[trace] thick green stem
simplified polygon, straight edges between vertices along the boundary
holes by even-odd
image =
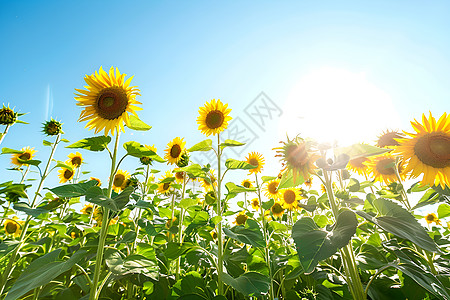
[[[181,245],[183,241],[183,229],[184,213],[184,209],[182,208],[181,207],[180,212],[179,228],[178,237],[178,241],[180,244]],[[182,256],[178,257],[176,267],[176,280],[178,281],[180,277],[180,269],[181,261],[181,257]],[[187,183],[186,176],[187,178],[187,174],[185,171],[183,174],[183,185],[182,189],[181,198],[182,200],[184,198],[186,183]]]
[[[8,131],[9,127],[10,129],[11,124],[7,124],[9,125],[6,125],[4,132],[0,135],[0,144],[1,144]]]
[[[109,222],[109,209],[103,207],[103,215],[98,246],[97,250],[95,268],[93,282],[92,287],[90,291],[90,295],[89,299],[94,300],[98,299],[101,289],[104,285],[101,285],[97,292],[98,282],[99,284],[100,275],[103,263],[103,257]],[[115,145],[112,157],[108,189],[107,192],[107,198],[111,197],[114,178],[116,170],[116,165],[117,153],[119,142],[119,136],[120,134],[118,130],[116,130],[116,136]]]
[[[221,157],[220,140],[219,134],[217,134],[217,150],[218,172],[218,176],[217,181],[218,179],[217,198],[217,214],[219,217],[219,223],[217,224],[218,246],[218,271],[217,269],[218,275],[218,295],[224,295],[224,289],[222,277],[223,269],[223,245],[222,220],[221,185]]]

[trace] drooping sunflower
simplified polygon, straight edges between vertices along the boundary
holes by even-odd
[[[297,178],[299,175],[306,179],[310,177],[310,174],[314,173],[315,168],[314,163],[320,156],[314,151],[312,142],[309,142],[299,137],[297,137],[291,140],[288,138],[287,142],[280,142],[284,145],[273,149],[277,152],[277,157],[281,157],[281,161],[283,166],[284,166],[283,170],[289,170],[293,172],[294,183],[297,182]]]
[[[269,198],[273,198],[275,200],[279,199],[281,195],[280,190],[279,192],[278,188],[280,181],[280,179],[276,178],[266,183],[263,188],[263,191],[265,191],[265,196]]]
[[[136,115],[136,111],[143,109],[135,105],[142,104],[136,100],[136,95],[140,95],[139,90],[134,86],[129,86],[133,76],[129,78],[125,81],[126,74],[121,74],[117,67],[114,73],[114,67],[111,67],[108,74],[100,67],[99,71],[91,75],[86,75],[84,79],[87,84],[86,90],[80,89],[76,89],[75,98],[78,102],[77,105],[85,108],[81,113],[79,121],[88,121],[85,127],[89,127],[89,130],[95,129],[95,133],[105,130],[105,135],[111,134],[114,135],[116,129],[124,131],[124,124],[130,126],[129,113]]]
[[[113,190],[118,193],[126,187],[125,184],[126,186],[127,180],[132,176],[126,171],[124,171],[119,169],[116,173],[113,180]]]
[[[249,174],[256,174],[261,172],[263,167],[265,163],[262,154],[261,154],[257,152],[250,152],[246,158],[246,162],[251,165],[256,167],[257,168],[249,169]]]
[[[140,160],[141,164],[146,165],[148,165],[152,163],[153,159],[151,157],[145,156],[143,157],[141,157]],[[150,146],[149,145],[145,145],[143,146],[149,150],[154,151],[152,152],[157,153],[157,149],[154,145]]]
[[[25,147],[20,150],[23,152],[19,153],[16,153],[12,154],[11,159],[12,164],[17,166],[20,167],[27,164],[26,161],[31,160],[34,156],[34,155],[37,151],[33,148],[27,147]]]
[[[431,213],[429,214],[428,214],[424,217],[428,225],[429,224],[430,224],[434,222],[437,225],[442,225],[441,222],[436,215],[437,214]]]
[[[244,213],[246,212],[242,211],[237,215],[236,214],[235,221],[233,221],[234,224],[239,225],[244,225],[246,222],[248,218],[248,216]]]
[[[205,103],[205,106],[199,108],[199,112],[200,116],[197,118],[197,122],[199,125],[198,129],[207,136],[215,135],[221,132],[226,129],[231,118],[229,115],[232,109],[228,109],[228,104],[224,104],[218,99],[217,101],[214,99],[209,102]]]
[[[280,202],[284,209],[293,210],[297,209],[298,207],[298,202],[301,198],[300,192],[298,189],[286,188],[288,189],[284,189],[280,190],[281,195],[280,200]]]
[[[251,202],[251,205],[253,209],[258,210],[260,207],[259,199],[258,198],[254,198]]]
[[[64,168],[66,167],[61,168],[58,172],[59,173],[58,176],[60,180],[60,183],[65,183],[73,179],[75,172],[75,167],[71,162],[70,160],[69,160],[64,163],[71,168]]]
[[[21,228],[22,228],[21,224],[17,221],[12,219],[6,219],[4,225],[5,234],[9,235],[13,235],[14,237],[18,237],[21,233]]]
[[[347,164],[346,168],[362,176],[363,176],[367,174],[367,166],[364,164],[370,160],[366,157],[359,157],[354,159],[349,160],[348,164]]]
[[[73,166],[76,168],[80,167],[83,161],[83,159],[82,155],[78,152],[74,153],[70,153],[68,156]]]
[[[170,192],[171,184],[174,181],[169,181],[171,180],[167,179],[175,176],[169,171],[166,171],[164,175],[160,178],[160,182],[159,184],[158,185],[157,191],[162,194],[166,194]],[[165,181],[163,182],[161,182],[161,181]]]
[[[91,203],[86,203],[82,209],[79,211],[83,214],[90,215],[92,212],[93,208],[93,204]]]
[[[242,181],[241,185],[246,188],[252,188],[253,186],[253,185],[252,181],[251,181],[247,179],[246,179]]]
[[[392,182],[398,181],[395,171],[395,167],[396,159],[392,154],[387,153],[381,155],[370,157],[370,160],[365,163],[368,168],[368,172],[374,177],[375,181],[383,182],[387,185]],[[403,166],[402,162],[399,162],[398,166],[397,166],[400,177],[403,181],[406,177],[406,173]]]
[[[284,211],[282,204],[279,202],[275,202],[273,206],[271,208],[272,213],[274,217],[281,217],[283,215]]]
[[[410,122],[416,133],[403,132],[409,137],[402,139],[397,139],[400,145],[396,148],[396,152],[403,156],[406,163],[405,172],[410,172],[412,178],[416,178],[423,173],[423,177],[421,181],[421,185],[439,185],[445,190],[445,185],[450,186],[450,116],[445,113],[441,116],[437,122],[431,113],[427,119],[424,113],[422,117],[422,125],[417,120]]]
[[[185,146],[186,143],[183,138],[176,137],[175,139],[174,139],[170,142],[165,150],[166,153],[164,158],[168,160],[168,164],[177,164],[181,159],[184,152],[186,151]]]

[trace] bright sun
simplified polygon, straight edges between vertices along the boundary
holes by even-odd
[[[337,141],[339,146],[344,146],[361,142],[373,143],[381,133],[387,129],[398,129],[400,125],[398,116],[389,96],[367,80],[364,74],[353,73],[346,70],[326,67],[316,70],[301,78],[292,89],[283,107],[283,114],[279,126],[279,134],[284,137],[287,133],[290,139],[298,134],[302,137],[309,137],[321,142],[332,142]]]

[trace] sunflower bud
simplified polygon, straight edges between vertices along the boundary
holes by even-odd
[[[175,164],[180,168],[185,167],[189,164],[189,156],[187,152],[184,152],[181,156],[180,160]]]
[[[52,136],[64,133],[62,130],[62,123],[55,120],[51,118],[51,120],[44,123],[43,124],[44,126],[43,131],[46,135],[51,136]]]
[[[209,191],[209,192],[205,194],[205,202],[209,205],[213,205],[216,201],[216,197],[214,192],[213,191]]]
[[[140,160],[141,164],[144,165],[151,165],[153,160],[154,159],[149,158],[151,157],[143,156],[145,157],[141,157]]]
[[[130,178],[126,180],[124,184],[122,186],[122,190],[130,186],[133,186],[131,187],[136,188],[138,185],[138,179],[134,178],[135,177],[130,177]]]
[[[4,104],[2,109],[0,109],[0,124],[3,125],[11,125],[15,123],[17,119],[18,114],[8,107],[5,107]]]

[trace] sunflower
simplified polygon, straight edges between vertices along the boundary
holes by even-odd
[[[93,177],[89,177],[91,178],[88,180],[93,180],[97,181],[96,187],[97,186],[101,186],[101,180],[97,178]]]
[[[183,171],[177,171],[177,169],[174,169],[175,174],[175,178],[176,182],[181,183],[183,183],[186,178],[187,180],[187,173]]]
[[[21,233],[22,226],[21,225],[19,220],[19,222],[15,220],[11,219],[6,219],[4,225],[5,234],[8,235],[14,235],[14,237],[18,237]]]
[[[81,166],[81,164],[83,161],[82,155],[78,152],[74,153],[70,153],[68,156],[68,157],[70,160],[70,161],[75,168],[77,168]]]
[[[254,198],[251,202],[251,205],[253,209],[258,210],[260,207],[259,199],[258,198]]]
[[[102,210],[98,207],[96,208],[95,209],[93,215],[93,219],[96,221],[98,226],[101,226],[103,219],[103,214]]]
[[[210,169],[209,172],[206,173],[207,177],[208,178],[199,178],[200,182],[200,183],[205,190],[208,191],[212,191],[213,189],[213,184],[215,189],[216,187],[217,189],[217,181],[216,177],[214,173],[214,169]]]
[[[0,109],[0,124],[3,125],[13,125],[17,120],[18,113],[11,109],[8,103],[8,107],[5,107],[3,103],[3,108]]]
[[[183,138],[176,137],[175,139],[170,142],[165,150],[166,153],[164,158],[168,160],[168,164],[177,164],[181,159],[184,152],[186,151],[185,146],[186,143]]]
[[[304,181],[304,185],[310,189],[312,186],[312,177],[310,177]]]
[[[60,122],[51,118],[51,120],[44,123],[43,124],[43,133],[47,135],[48,136],[52,136],[65,133],[62,130],[62,124],[64,124]]]
[[[246,212],[242,211],[237,215],[236,214],[235,221],[233,223],[237,225],[244,225],[246,222],[248,218],[248,216],[244,213]]]
[[[429,214],[428,214],[424,217],[428,225],[429,224],[430,224],[434,222],[437,225],[442,225],[441,222],[436,215],[437,214],[431,213]]]
[[[19,153],[14,153],[11,158],[11,160],[12,164],[17,166],[20,167],[23,165],[27,165],[26,161],[31,160],[34,156],[34,155],[37,151],[33,148],[27,147],[25,147],[20,150],[23,152]]]
[[[82,209],[79,211],[83,214],[90,215],[92,212],[93,208],[93,204],[91,203],[86,203]]]
[[[276,178],[266,183],[264,187],[263,186],[263,191],[265,191],[265,196],[269,198],[273,198],[275,200],[279,199],[281,196],[281,194],[279,190],[278,191],[278,187],[280,183],[280,179]]]
[[[107,136],[110,131],[113,136],[116,130],[120,130],[124,131],[124,122],[128,127],[130,124],[129,113],[136,115],[136,111],[143,109],[135,105],[142,104],[136,100],[136,95],[140,95],[139,90],[135,87],[130,85],[133,76],[129,78],[125,81],[126,74],[121,74],[117,67],[115,73],[113,67],[111,67],[108,74],[100,67],[99,71],[91,75],[86,75],[84,79],[87,84],[86,90],[80,89],[76,89],[75,98],[78,102],[77,105],[85,107],[80,116],[79,121],[88,121],[85,127],[89,127],[89,130],[94,129],[96,134],[104,129]]]
[[[73,179],[75,172],[75,167],[69,160],[65,162],[66,165],[70,167],[71,168],[64,168],[66,167],[61,168],[58,172],[59,174],[58,176],[60,180],[60,183],[65,183]]]
[[[141,164],[146,165],[148,165],[152,163],[153,159],[151,157],[145,156],[143,157],[141,157],[140,160]],[[145,148],[152,151],[156,154],[157,150],[157,149],[154,145],[150,146],[148,145],[144,145]]]
[[[349,160],[348,164],[347,164],[346,168],[362,176],[366,174],[367,174],[367,166],[364,164],[370,160],[366,157],[359,157],[354,159]]]
[[[271,208],[272,213],[274,217],[281,217],[283,215],[284,211],[282,204],[279,202],[275,202],[273,206]]]
[[[126,187],[127,181],[131,176],[130,175],[127,171],[119,170],[118,170],[114,176],[113,183],[113,190],[118,193]]]
[[[159,183],[158,186],[157,191],[162,194],[167,194],[170,190],[172,180],[171,182],[167,181],[165,182]],[[160,181],[163,181],[168,178],[173,177],[174,177],[172,173],[170,171],[166,171],[164,175],[160,178]]]
[[[406,163],[405,172],[409,173],[411,170],[411,177],[415,178],[424,173],[421,183],[423,185],[439,185],[445,190],[445,185],[450,186],[450,117],[445,113],[441,116],[437,122],[430,112],[428,120],[425,115],[422,116],[422,125],[416,120],[411,123],[416,133],[404,133],[410,137],[397,140],[400,144],[395,151],[403,156]]]
[[[288,189],[284,189],[280,190],[281,196],[280,198],[281,202],[280,202],[282,205],[284,209],[293,210],[298,208],[298,201],[301,197],[299,189],[295,189],[287,188]]]
[[[242,181],[241,185],[246,188],[252,188],[253,186],[253,185],[252,181],[251,181],[247,179],[246,179]]]
[[[395,131],[391,131],[387,131],[382,133],[378,138],[377,142],[377,146],[383,148],[391,147],[395,147],[399,145],[399,142],[395,139],[403,138],[404,136],[401,132]]]
[[[396,159],[392,154],[387,153],[387,154],[380,155],[372,157],[370,159],[366,164],[368,168],[368,172],[371,173],[375,180],[376,181],[383,182],[388,185],[389,183],[394,182],[398,179],[396,175],[395,168]],[[398,172],[402,180],[406,179],[406,174],[404,170],[403,164],[400,162],[398,165]]]
[[[208,136],[212,134],[215,135],[221,132],[226,129],[231,118],[232,117],[228,116],[232,109],[228,109],[228,104],[223,104],[218,98],[217,102],[214,98],[210,103],[207,102],[204,107],[199,107],[199,112],[200,116],[197,118],[197,122],[199,125],[198,129],[204,134]]]
[[[263,155],[257,152],[250,152],[246,158],[246,162],[251,165],[256,167],[252,169],[249,169],[249,174],[253,174],[252,173],[256,174],[261,172],[264,164],[265,164],[264,161]]]
[[[294,184],[295,183],[298,175],[302,175],[304,179],[310,178],[310,174],[314,173],[315,168],[314,163],[320,156],[312,149],[313,144],[297,136],[295,139],[282,142],[283,146],[275,148],[277,154],[276,156],[281,158],[282,163],[284,167],[283,170],[291,170],[293,173]]]

